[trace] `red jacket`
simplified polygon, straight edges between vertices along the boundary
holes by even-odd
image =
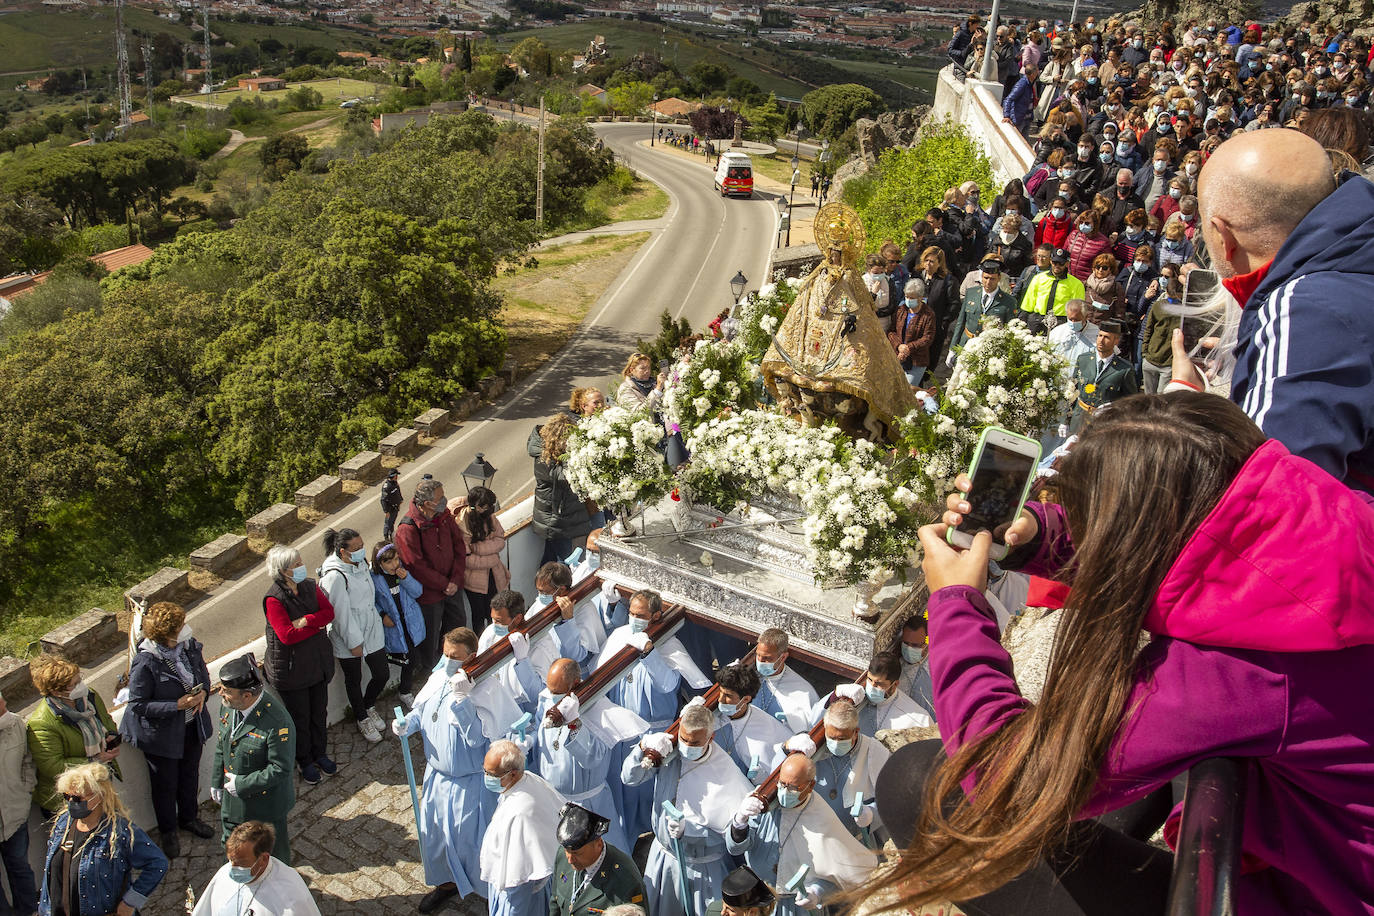
[[[1108,237],[1097,231],[1090,235],[1085,235],[1075,228],[1071,234],[1065,247],[1070,257],[1069,273],[1084,282],[1091,276],[1093,262],[1098,255],[1110,250],[1111,243]]]
[[[464,538],[452,514],[447,508],[433,520],[420,517],[416,506],[412,503],[395,531],[395,541],[407,570],[424,586],[417,602],[422,605],[433,604],[442,599],[447,586],[452,582],[461,589],[464,585],[467,548]]]
[[[1067,212],[1063,219],[1057,220],[1047,211],[1045,217],[1036,223],[1034,239],[1036,245],[1049,244],[1057,248],[1064,248],[1073,227],[1073,215]]]

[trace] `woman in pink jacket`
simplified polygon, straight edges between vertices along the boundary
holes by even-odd
[[[499,591],[509,588],[510,580],[509,572],[502,559],[506,541],[504,528],[496,515],[499,506],[495,494],[486,487],[473,487],[466,497],[453,500],[450,507],[467,543],[467,557],[464,588],[471,613],[471,624],[475,632],[480,633],[490,621],[490,598]]]
[[[1243,786],[1241,856],[1233,901],[1238,915],[1374,914],[1374,693],[1368,687],[1374,652],[1374,502],[1264,435],[1237,406],[1218,396],[1181,392],[1124,399],[1096,416],[1053,478],[1063,506],[1034,503],[1000,536],[1012,549],[1002,564],[1069,584],[1042,698],[1033,704],[1022,698],[984,593],[991,536],[982,531],[967,552],[948,547],[944,533],[969,510],[962,492],[951,495],[943,523],[922,528],[934,700],[946,761],[921,741],[895,753],[879,777],[876,800],[884,823],[907,848],[901,864],[881,880],[913,904],[953,898],[969,913],[1161,915],[1165,912],[1173,856],[1145,841],[1162,820],[1166,839],[1176,834],[1179,807],[1132,836],[1094,818],[1146,799],[1203,759],[1238,758]]]
[[[1089,208],[1079,212],[1065,247],[1070,256],[1070,274],[1085,282],[1091,277],[1094,260],[1101,254],[1110,250],[1112,244],[1110,238],[1099,230],[1100,216],[1095,209]]]

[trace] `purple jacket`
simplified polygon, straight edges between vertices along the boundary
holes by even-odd
[[[1154,638],[1142,652],[1127,714],[1105,761],[1095,796],[1080,814],[1087,818],[1134,801],[1206,757],[1245,757],[1244,868],[1236,890],[1238,914],[1374,914],[1374,690],[1369,689],[1374,653],[1374,502],[1271,440],[1252,456],[1170,570],[1144,623]],[[946,748],[952,754],[965,738],[995,729],[1026,708],[990,610],[979,591],[954,585],[935,592],[929,603],[930,659],[936,716]],[[1073,553],[1061,508],[1030,503],[1042,527],[1038,553],[1025,571],[1052,576]]]

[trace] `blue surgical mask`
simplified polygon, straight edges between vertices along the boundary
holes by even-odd
[[[827,738],[825,743],[830,754],[837,757],[844,756],[851,752],[855,744],[855,739],[837,739]]]
[[[303,565],[291,569],[291,579],[298,584],[304,582],[308,575],[308,569]]]
[[[553,595],[540,592],[537,596],[536,603],[539,607],[546,607],[553,602],[554,599]]]
[[[719,713],[728,718],[732,718],[739,713],[739,704],[729,704],[721,702],[717,706]]]
[[[492,628],[495,635],[499,638],[506,637],[510,631],[508,625],[504,625],[493,623]]]
[[[1093,229],[1092,225],[1085,223],[1080,223],[1078,226],[1079,231],[1083,234],[1086,235],[1091,233]]]
[[[447,676],[452,676],[458,673],[462,668],[462,662],[457,659],[445,656],[441,661],[441,665],[444,672]]]
[[[1066,210],[1063,208],[1051,208],[1051,214],[1055,220],[1059,220],[1065,218]]]
[[[1131,153],[1132,149],[1131,145],[1123,142],[1116,145],[1116,151],[1118,155],[1123,157],[1127,156]]]
[[[366,555],[365,548],[360,548],[350,553],[350,561],[357,564],[364,562]]]
[[[1157,123],[1157,131],[1161,134],[1168,134],[1172,129],[1172,124],[1167,121],[1161,121]]]
[[[776,674],[777,669],[775,662],[756,661],[756,671],[763,677],[770,677]]]
[[[1076,332],[1080,332],[1085,328],[1085,321],[1076,321],[1070,320],[1069,324],[1072,330]]]
[[[910,664],[916,664],[920,662],[922,657],[922,648],[904,644],[901,648],[901,652],[903,660]]]
[[[777,790],[776,797],[780,806],[784,808],[792,808],[798,806],[801,800],[801,794],[800,790],[787,786],[780,785]]]
[[[1113,154],[1109,152],[1104,152],[1098,155],[1099,160],[1104,163],[1108,163],[1112,162],[1113,158]]]
[[[631,616],[628,621],[629,628],[631,633],[640,633],[645,632],[648,628],[650,621],[646,618],[637,617]]]
[[[709,746],[707,745],[694,746],[679,742],[678,749],[683,758],[690,761],[699,760],[704,756]]]
[[[502,778],[483,772],[483,783],[486,789],[490,791],[498,794],[502,792],[504,788],[502,784]]]
[[[252,869],[251,867],[232,865],[229,866],[229,875],[232,880],[239,884],[246,884],[253,880]]]
[[[865,691],[868,702],[872,704],[881,704],[889,698],[886,692],[872,685],[867,685]]]
[[[1086,82],[1090,85],[1096,85],[1099,81],[1099,77],[1087,77]]]

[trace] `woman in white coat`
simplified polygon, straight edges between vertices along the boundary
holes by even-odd
[[[320,569],[318,579],[335,611],[334,621],[329,626],[329,637],[344,678],[345,686],[354,717],[364,738],[371,743],[379,742],[385,722],[373,706],[386,685],[389,673],[381,619],[375,604],[375,591],[361,535],[352,529],[327,530],[323,539],[327,556]],[[364,664],[368,670],[369,680],[365,689],[362,684]]]

